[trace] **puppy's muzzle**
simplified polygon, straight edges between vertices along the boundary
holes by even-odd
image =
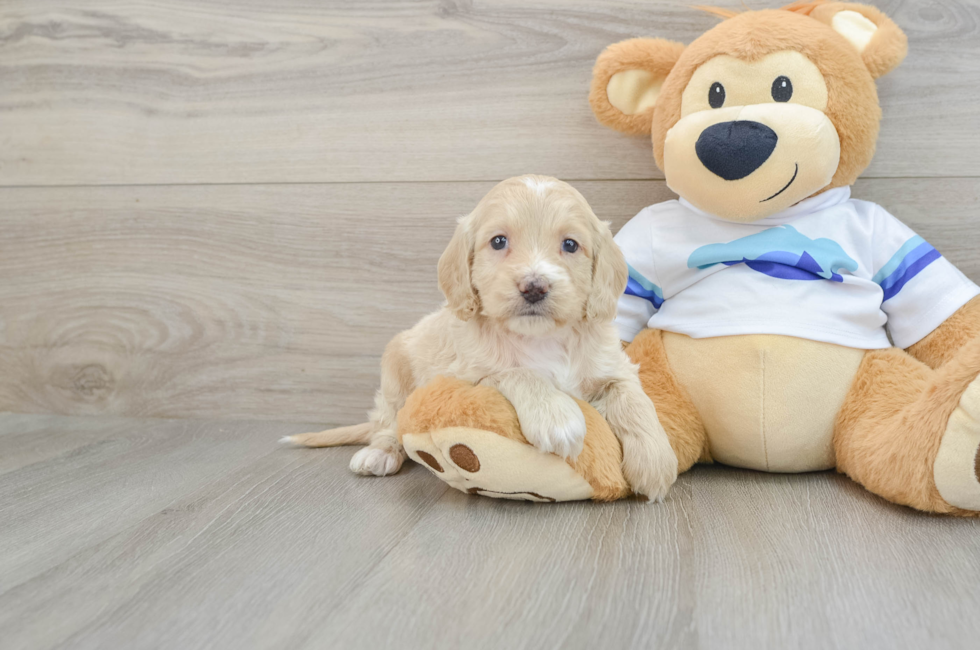
[[[518,286],[523,298],[527,303],[532,304],[538,303],[547,297],[550,287],[547,282],[539,278],[532,278],[521,282]]]

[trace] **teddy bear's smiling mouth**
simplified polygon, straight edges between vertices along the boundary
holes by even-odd
[[[760,201],[761,202],[765,202],[773,199],[778,196],[791,186],[797,177],[799,168],[798,163],[795,163],[795,168],[793,176],[785,186],[777,192],[771,196],[767,198]]]

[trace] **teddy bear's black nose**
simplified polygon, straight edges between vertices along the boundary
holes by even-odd
[[[726,180],[739,180],[749,175],[757,169],[769,158],[776,146],[778,138],[775,132],[766,125],[752,121],[730,121],[712,125],[702,132],[695,145],[697,156],[708,170]]]

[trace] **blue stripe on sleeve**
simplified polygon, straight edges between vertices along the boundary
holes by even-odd
[[[627,265],[629,274],[627,285],[624,293],[628,295],[633,295],[647,300],[653,304],[654,308],[659,310],[664,301],[661,288],[647,279],[635,269],[631,265]]]
[[[909,253],[926,242],[921,236],[914,236],[904,243],[901,247],[875,275],[872,279],[874,283],[881,285],[884,279],[893,274]]]
[[[907,241],[877,273],[872,280],[881,286],[883,293],[883,303],[898,294],[904,286],[908,282],[935,260],[941,257],[940,253],[920,237],[916,236]]]

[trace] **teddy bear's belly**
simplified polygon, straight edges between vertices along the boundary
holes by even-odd
[[[664,344],[671,367],[681,384],[686,388],[699,412],[707,432],[712,459],[727,465],[776,472],[799,472],[829,469],[835,466],[833,432],[835,420],[863,357],[865,351],[814,341],[777,335],[752,335],[696,339],[684,335],[664,332]]]

